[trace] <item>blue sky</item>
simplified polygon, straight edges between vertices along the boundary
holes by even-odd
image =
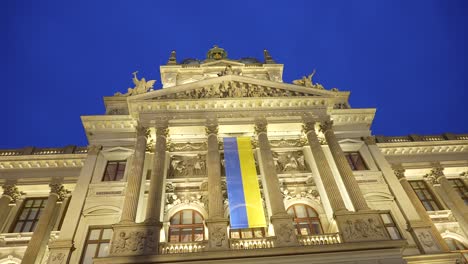
[[[176,49],[178,60],[189,57],[204,59],[207,51],[215,44],[227,49],[230,58],[255,57],[262,59],[264,48],[268,49],[275,60],[285,65],[284,82],[290,82],[317,69],[314,79],[329,89],[333,87],[352,92],[350,102],[353,108],[378,108],[372,131],[377,135],[437,134],[445,132],[468,133],[466,88],[468,79],[467,68],[468,1],[458,0],[399,1],[395,0],[313,1],[72,1],[16,1],[2,1],[0,8],[2,40],[0,44],[0,72],[2,83],[2,98],[0,110],[3,115],[0,132],[0,148],[20,148],[26,146],[50,147],[70,145],[87,145],[80,115],[99,115],[104,113],[103,96],[109,96],[118,91],[125,92],[132,84],[131,73],[137,69],[144,78],[157,80],[155,87],[160,88],[159,65],[166,63],[171,50]]]

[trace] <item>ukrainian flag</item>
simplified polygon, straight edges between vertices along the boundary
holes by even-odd
[[[249,137],[239,137],[235,138],[231,137],[229,138],[224,138],[224,151],[226,175],[227,187],[230,215],[230,224],[232,229],[244,228],[265,227],[266,225],[264,213],[253,154],[251,140]]]

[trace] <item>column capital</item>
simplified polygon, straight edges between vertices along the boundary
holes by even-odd
[[[13,203],[17,201],[21,196],[22,193],[19,191],[15,184],[4,184],[2,187],[4,191],[2,196],[6,196],[10,197],[11,201],[9,202]]]
[[[316,122],[314,121],[305,121],[302,126],[302,130],[306,135],[311,132],[314,132],[315,134],[315,126]]]
[[[65,189],[63,185],[60,183],[51,183],[53,184],[49,184],[49,185],[51,189],[50,193],[51,195],[53,194],[57,196],[59,201],[63,201],[67,195],[68,195],[69,191]]]
[[[102,148],[102,146],[100,145],[89,145],[87,149],[88,156],[89,155],[97,155]]]
[[[329,120],[321,122],[319,128],[320,126],[320,131],[324,133],[328,131],[332,130],[333,126],[333,122],[332,120]]]
[[[146,127],[141,125],[141,124],[137,124],[139,125],[135,126],[136,133],[137,137],[141,136],[145,136],[147,139],[150,133],[149,129]]]
[[[167,138],[169,134],[169,128],[166,126],[156,126],[156,136],[161,136]]]
[[[267,126],[268,126],[267,122],[262,120],[263,121],[260,121],[256,122],[255,126],[254,127],[255,133],[258,135],[262,133],[267,133]]]
[[[424,177],[424,179],[434,185],[435,184],[440,184],[440,179],[446,176],[444,175],[443,171],[445,169],[441,166],[436,164],[431,170],[430,173],[426,174]]]
[[[362,140],[368,145],[376,145],[376,138],[373,136],[368,136],[366,137],[362,137]]]
[[[393,168],[393,170],[395,175],[399,180],[406,179],[405,174],[405,169],[401,167],[397,167]]]
[[[207,136],[213,135],[217,135],[218,134],[219,126],[216,124],[207,124],[205,127],[205,131]]]

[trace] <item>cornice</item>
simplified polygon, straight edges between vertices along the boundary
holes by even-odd
[[[13,156],[0,157],[0,169],[21,169],[56,168],[81,168],[87,155],[88,154],[65,154],[61,155],[35,155]]]
[[[468,141],[464,140],[448,140],[444,141],[422,142],[412,142],[390,143],[377,143],[377,145],[381,150],[383,154],[388,156],[395,155],[402,155],[425,154],[431,154],[454,153],[459,153],[468,152]]]

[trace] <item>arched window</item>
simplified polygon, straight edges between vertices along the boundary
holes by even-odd
[[[458,240],[451,238],[446,238],[444,239],[448,246],[451,251],[466,250],[467,248],[463,243]]]
[[[169,242],[181,242],[204,241],[204,229],[203,218],[201,214],[194,210],[182,210],[173,215],[170,220],[169,233]]]
[[[296,235],[309,235],[320,234],[322,233],[322,229],[318,215],[316,211],[311,207],[307,205],[303,204],[294,204],[288,208],[287,213],[294,217],[294,224],[296,231]]]

